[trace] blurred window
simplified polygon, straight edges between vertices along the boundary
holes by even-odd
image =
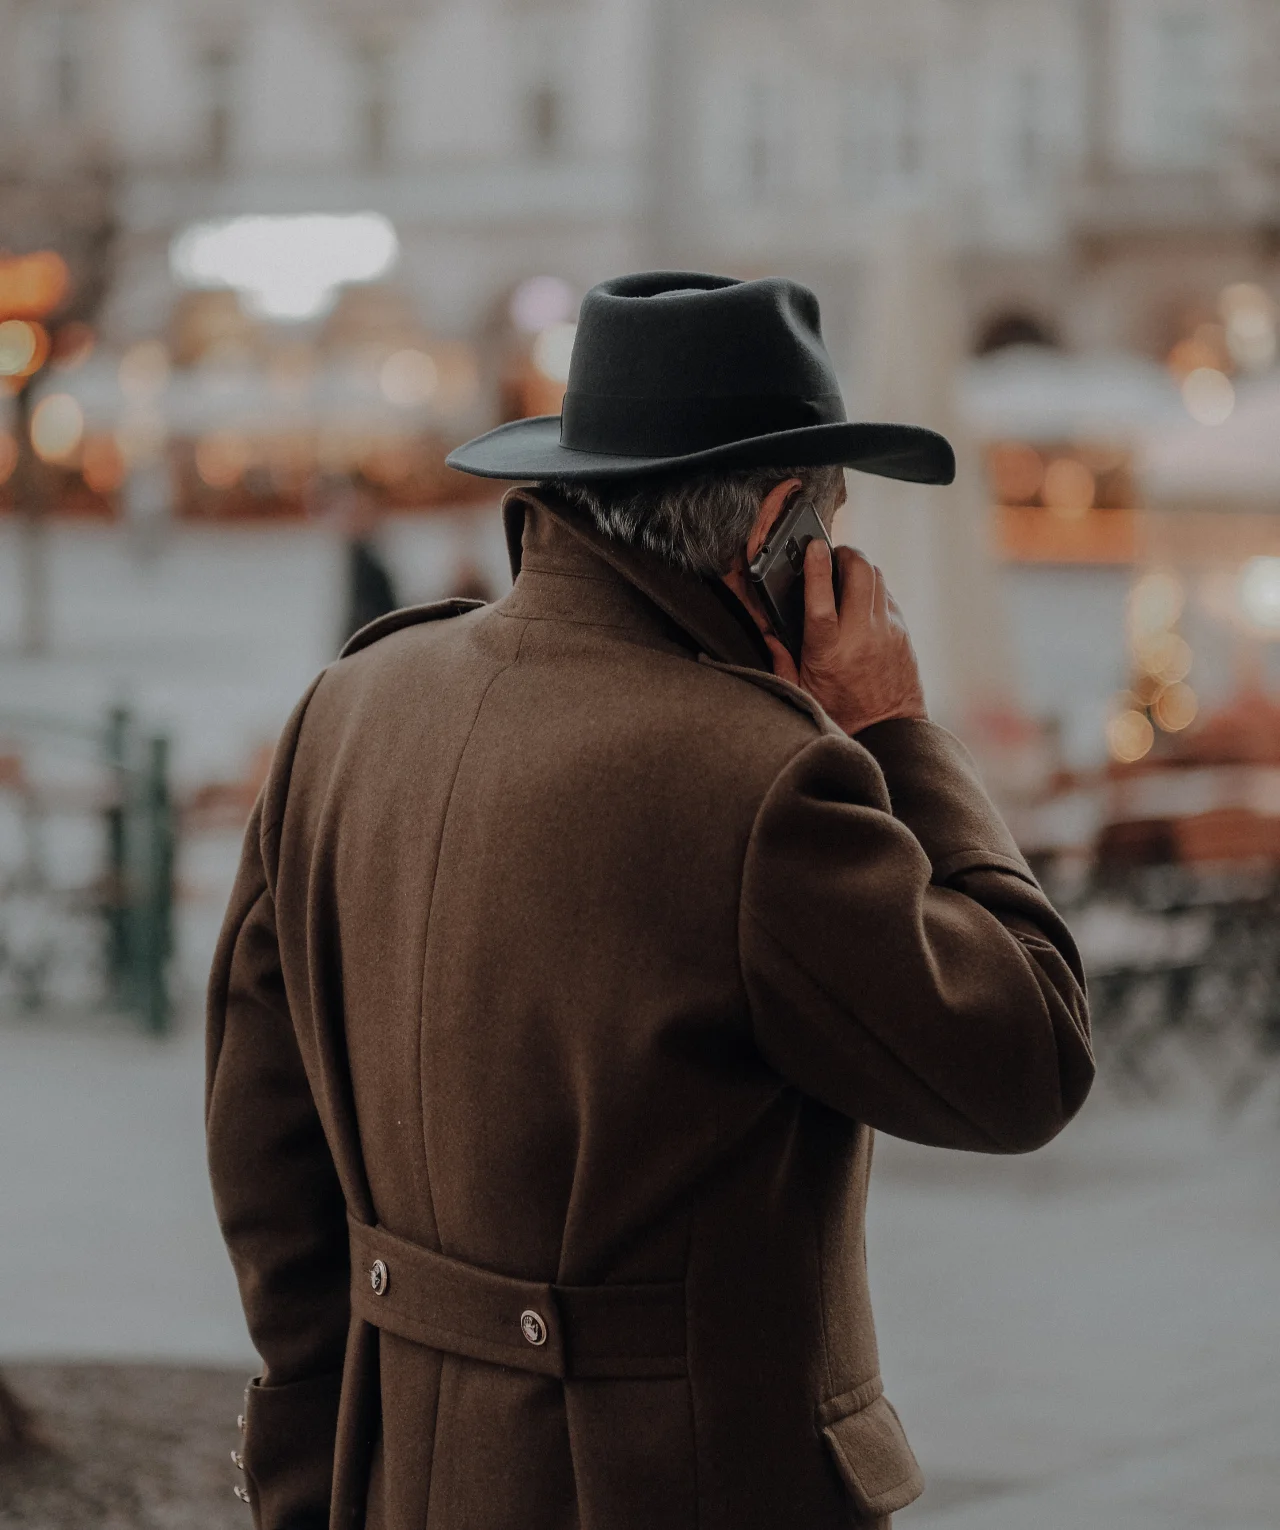
[[[86,18],[80,4],[68,4],[55,7],[51,18],[52,38],[50,99],[55,115],[64,120],[73,120],[81,115],[84,105],[84,50]]]
[[[1010,169],[1012,182],[1020,191],[1036,190],[1044,179],[1049,157],[1049,150],[1046,119],[1046,83],[1042,71],[1034,66],[1024,66],[1015,73],[1012,83],[1011,96]]]
[[[366,39],[359,46],[359,59],[361,94],[362,157],[368,166],[378,167],[384,166],[389,156],[392,133],[391,70],[391,48],[384,39]]]
[[[867,93],[861,82],[846,87],[841,105],[839,149],[841,180],[846,189],[855,193],[863,193],[867,190],[868,168],[867,150],[868,138],[868,105]]]
[[[926,161],[923,118],[924,94],[921,69],[915,63],[902,63],[886,72],[876,88],[869,143],[876,180],[882,189],[890,191],[912,188],[918,184],[924,173]]]
[[[1219,37],[1214,20],[1206,11],[1184,8],[1165,12],[1156,18],[1154,44],[1154,122],[1157,150],[1160,157],[1178,165],[1201,166],[1212,160],[1216,138],[1216,49]]]
[[[553,83],[544,80],[535,85],[529,92],[527,107],[527,120],[530,145],[535,153],[544,157],[555,155],[562,146],[564,123],[562,93]]]
[[[742,182],[749,200],[763,200],[778,188],[784,177],[784,147],[781,130],[781,114],[787,108],[778,82],[759,75],[748,80],[744,90],[741,148]]]
[[[234,123],[234,81],[236,66],[236,55],[232,45],[222,42],[211,46],[204,51],[200,62],[205,82],[206,108],[205,153],[209,166],[218,171],[225,169],[230,162]]]

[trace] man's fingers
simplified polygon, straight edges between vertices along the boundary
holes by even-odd
[[[856,620],[865,621],[872,617],[877,579],[877,570],[864,555],[852,548],[842,546],[837,549],[841,580],[841,614],[852,613]]]
[[[906,632],[907,626],[901,609],[892,594],[886,590],[886,615]]]
[[[889,618],[894,602],[888,589],[887,582],[882,571],[877,566],[875,570],[876,576],[876,583],[872,611],[873,619],[878,622],[883,622]]]
[[[830,553],[826,543],[816,537],[806,548],[804,567],[805,595],[805,623],[804,646],[808,647],[814,639],[820,644],[828,642],[837,629],[838,619],[835,601]]]

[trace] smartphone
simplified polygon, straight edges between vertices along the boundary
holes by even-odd
[[[831,540],[812,501],[800,499],[784,510],[772,529],[769,538],[749,567],[751,581],[768,615],[774,632],[799,666],[804,632],[804,560],[809,543],[817,538],[825,541],[832,554],[833,581],[836,577],[836,565]]]

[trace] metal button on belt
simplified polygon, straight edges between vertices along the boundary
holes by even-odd
[[[520,1327],[523,1336],[528,1343],[534,1346],[541,1346],[546,1342],[547,1334],[546,1326],[539,1314],[531,1309],[526,1309],[520,1316]]]
[[[381,1296],[385,1294],[389,1285],[389,1272],[385,1263],[379,1259],[373,1263],[369,1274],[371,1288],[375,1294]]]

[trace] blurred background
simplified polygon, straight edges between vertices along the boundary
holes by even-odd
[[[1280,987],[1280,4],[1264,0],[26,0],[0,0],[0,1355],[0,1526],[212,1526],[243,1523],[228,1462],[240,1389],[254,1364],[203,1181],[199,1000],[246,817],[291,704],[357,625],[395,605],[510,587],[493,486],[447,470],[450,447],[503,420],[559,411],[580,296],[600,278],[652,266],[794,276],[814,286],[852,415],[933,424],[956,440],[962,473],[947,492],[852,476],[839,531],[883,564],[917,638],[933,712],[967,739],[1027,853],[1076,930],[1090,971],[1103,1079],[1080,1124],[1037,1159],[997,1164],[882,1144],[870,1250],[887,1376],[932,1484],[906,1526],[1260,1530],[1279,1525]]]

